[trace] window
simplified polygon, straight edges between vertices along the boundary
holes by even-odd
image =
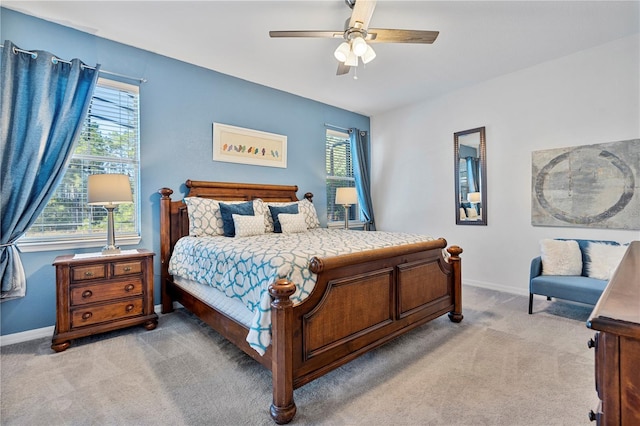
[[[326,129],[326,177],[327,223],[340,222],[344,223],[345,216],[345,209],[341,206],[335,204],[336,188],[343,187],[355,187],[355,180],[353,172],[353,168],[349,135],[346,133],[339,132],[331,129]],[[359,216],[357,206],[352,206],[349,210],[349,220],[354,220]]]
[[[130,176],[134,203],[119,205],[114,214],[116,238],[118,244],[136,244],[139,240],[140,231],[139,216],[139,100],[138,87],[100,78],[97,83],[81,133],[67,170],[54,194],[36,221],[19,242],[21,250],[25,251],[58,248],[70,248],[100,246],[106,242],[107,215],[105,208],[87,205],[87,178],[89,174],[108,173],[121,173]]]

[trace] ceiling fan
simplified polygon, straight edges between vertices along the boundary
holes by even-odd
[[[332,38],[343,38],[344,40],[337,48],[334,53],[335,58],[339,61],[337,75],[343,75],[349,73],[351,67],[357,67],[360,59],[365,65],[375,58],[376,54],[370,44],[377,43],[415,43],[430,44],[435,41],[439,33],[438,31],[411,30],[369,28],[369,24],[376,5],[376,0],[345,0],[346,4],[353,10],[351,16],[345,23],[345,31],[318,31],[308,30],[286,31],[270,31],[269,35],[273,38],[282,37],[309,37]]]

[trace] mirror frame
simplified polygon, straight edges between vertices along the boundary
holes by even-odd
[[[454,155],[455,165],[454,169],[455,189],[455,216],[457,225],[487,225],[487,182],[486,159],[486,141],[485,126],[454,133]],[[480,220],[470,221],[466,221],[460,219],[460,167],[460,146],[459,137],[479,132],[480,140],[479,148],[480,182],[482,216]]]

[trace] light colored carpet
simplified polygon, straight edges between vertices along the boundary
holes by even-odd
[[[594,354],[585,344],[594,333],[584,326],[592,307],[536,297],[533,315],[527,315],[527,297],[465,286],[463,298],[464,320],[459,324],[450,323],[446,315],[296,390],[294,394],[299,411],[292,424],[309,425],[570,425],[588,424],[587,412],[598,405],[594,385]],[[271,379],[270,373],[189,313],[181,310],[160,317],[159,327],[151,332],[137,327],[74,341],[67,351],[60,353],[51,352],[49,338],[3,347],[1,351],[0,423],[8,425],[270,425]]]

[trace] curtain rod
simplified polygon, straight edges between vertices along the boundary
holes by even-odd
[[[324,124],[326,127],[330,127],[337,130],[340,130],[348,132],[351,130],[349,128],[345,128],[333,125],[328,123],[324,123]]]
[[[140,77],[134,77],[126,75],[113,72],[107,71],[100,69],[99,73],[105,74],[137,81],[141,83],[146,83],[148,80]],[[35,59],[37,56],[37,52],[29,51],[14,47],[14,53],[18,52],[25,53],[31,55]],[[71,62],[59,58],[55,56],[53,58],[54,63],[59,62],[68,63],[66,64],[71,64]],[[95,69],[97,68],[82,64],[82,68]],[[4,48],[4,44],[0,44],[0,48]]]

